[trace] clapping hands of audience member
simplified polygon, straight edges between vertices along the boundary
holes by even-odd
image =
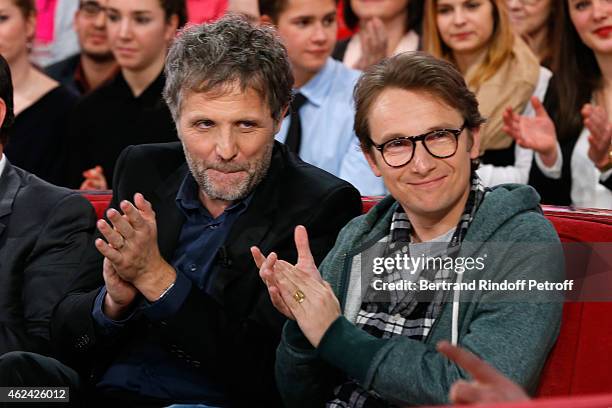
[[[85,171],[82,174],[85,179],[82,183],[80,187],[81,190],[108,190],[108,184],[102,168],[101,166],[97,166],[93,168]]]
[[[361,55],[353,68],[360,70],[364,70],[370,66],[377,63],[386,57],[387,57],[388,41],[387,33],[384,25],[381,19],[377,17],[373,17],[365,20],[361,25],[359,35],[361,46]]]
[[[439,352],[443,354],[453,362],[466,371],[473,377],[472,381],[459,380],[452,385],[449,394],[449,400],[454,404],[473,404],[494,403],[516,401],[526,401],[530,399],[521,387],[513,382],[491,366],[466,349],[454,346],[446,341],[438,342],[437,348]]]
[[[265,258],[257,247],[250,248],[256,264],[260,269],[260,276],[266,284],[273,304],[281,313],[297,322],[304,335],[314,347],[318,347],[321,339],[329,327],[340,315],[340,305],[329,284],[322,279],[310,250],[306,229],[302,225],[295,228],[295,239],[298,255],[298,261],[295,266],[283,260],[278,260],[274,251]]]
[[[531,102],[536,113],[535,118],[517,114],[509,106],[503,114],[504,124],[503,130],[514,139],[519,146],[533,150],[540,155],[542,162],[547,166],[551,166],[556,162],[558,153],[557,148],[557,137],[554,123],[537,97],[531,96]]]
[[[600,106],[594,106],[590,104],[585,104],[581,111],[585,127],[589,130],[590,134],[588,138],[589,145],[588,156],[598,169],[602,170],[608,166],[612,160],[610,154],[610,150],[612,143],[612,123],[608,120],[608,116],[604,108]]]
[[[99,220],[97,225],[99,230],[106,240],[97,239],[95,244],[100,253],[105,256],[104,265],[104,276],[107,292],[107,296],[105,300],[105,312],[110,316],[119,315],[126,311],[136,295],[136,290],[141,293],[148,301],[155,301],[174,281],[176,277],[176,272],[161,256],[157,242],[157,229],[155,215],[151,205],[140,193],[134,195],[134,205],[128,201],[123,201],[119,204],[123,214],[114,209],[109,209],[106,214],[113,227],[106,220]]]

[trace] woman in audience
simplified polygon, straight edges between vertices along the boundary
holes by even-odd
[[[426,0],[423,36],[425,50],[436,56],[454,63],[464,76],[471,90],[476,94],[480,109],[487,122],[481,129],[481,167],[478,172],[485,184],[492,185],[507,182],[527,183],[533,159],[533,151],[516,146],[512,138],[504,130],[503,114],[506,109],[531,115],[540,110],[541,105],[536,101],[534,106],[529,102],[532,95],[542,99],[546,91],[551,74],[546,68],[540,67],[538,60],[523,41],[512,33],[503,0]],[[558,146],[554,137],[541,140],[531,148],[537,151],[536,163],[552,176],[558,176],[561,164]]]
[[[33,66],[29,60],[29,46],[35,34],[36,14],[34,0],[0,0],[0,52],[8,62],[13,75],[13,81],[16,119],[9,133],[9,141],[5,149],[5,154],[13,164],[53,183],[57,183],[59,178],[59,167],[62,162],[61,154],[65,131],[66,120],[70,111],[76,102],[76,96]]]
[[[121,151],[129,145],[173,141],[177,139],[176,130],[169,111],[161,96],[165,81],[163,71],[167,48],[178,30],[186,21],[185,0],[109,0],[107,4],[107,27],[109,43],[121,70],[114,80],[93,92],[77,105],[71,129],[70,164],[70,173],[67,185],[84,189],[102,189],[111,188],[114,165]]]
[[[554,12],[555,0],[507,0],[509,18],[515,33],[519,35],[529,46],[539,59],[541,65],[550,68],[552,63],[552,50],[554,42]]]
[[[560,142],[563,156],[562,178],[555,180],[547,177],[536,169],[532,170],[530,183],[536,187],[546,203],[612,209],[612,7],[607,0],[563,0],[559,8],[558,19],[559,34],[554,59],[555,75],[544,103],[549,114],[542,117],[540,126],[533,126],[532,119],[513,115],[507,117],[508,127],[514,130],[510,133],[522,144],[528,147],[534,140],[556,134]]]
[[[386,57],[407,51],[416,51],[419,47],[419,37],[423,0],[385,0],[373,2],[368,0],[344,0],[344,18],[347,25],[352,31],[359,27],[358,32],[348,39],[338,42],[332,56],[351,68],[362,70]]]

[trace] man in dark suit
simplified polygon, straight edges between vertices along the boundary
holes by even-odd
[[[186,29],[172,47],[167,60],[165,98],[176,122],[181,142],[128,147],[118,160],[114,182],[113,200],[106,219],[97,224],[102,235],[85,259],[82,272],[55,311],[51,334],[64,362],[80,373],[85,384],[85,397],[109,404],[114,401],[161,406],[173,403],[198,403],[210,406],[280,406],[274,379],[274,359],[284,319],[273,307],[249,250],[253,245],[296,262],[297,255],[292,230],[299,224],[309,229],[312,254],[318,264],[333,245],[338,232],[346,222],[361,212],[360,194],[351,185],[302,161],[274,139],[291,98],[292,76],[285,50],[270,27],[257,27],[238,17],[226,17],[215,23]],[[28,365],[21,361],[21,371]]]
[[[2,151],[7,141],[7,131],[13,121],[13,93],[10,72],[5,59],[0,56],[0,164],[0,355],[17,350],[48,354],[50,350],[48,325],[53,308],[67,289],[69,280],[76,271],[95,224],[95,217],[91,205],[77,193],[52,185],[17,167],[12,166]]]

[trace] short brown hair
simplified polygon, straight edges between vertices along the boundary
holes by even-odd
[[[36,15],[37,13],[35,4],[34,0],[13,0],[13,2],[17,8],[21,11],[22,15],[27,19],[28,18]]]
[[[466,129],[476,129],[485,121],[478,109],[478,102],[474,94],[468,88],[462,76],[452,64],[422,52],[406,52],[384,60],[368,68],[361,76],[354,90],[354,98],[356,111],[355,115],[354,128],[356,134],[359,139],[362,150],[367,153],[373,146],[368,118],[372,107],[378,97],[384,89],[391,88],[422,92],[432,95],[442,100],[446,105],[457,110],[464,117]]]
[[[186,4],[185,0],[160,0],[160,4],[164,11],[167,19],[169,19],[173,15],[177,15],[178,19],[178,28],[183,27],[187,22],[187,15]]]

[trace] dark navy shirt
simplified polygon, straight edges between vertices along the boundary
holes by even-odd
[[[103,336],[114,336],[131,320],[143,315],[150,321],[160,321],[174,315],[180,308],[194,285],[209,294],[209,284],[214,278],[211,267],[218,253],[223,251],[223,246],[234,223],[247,208],[251,200],[251,195],[227,208],[219,217],[213,218],[200,202],[198,195],[198,185],[189,172],[177,193],[176,203],[186,220],[181,230],[178,241],[171,263],[177,273],[175,284],[160,300],[152,303],[143,300],[129,317],[121,321],[112,321],[102,311],[104,297],[106,293],[104,286],[96,298],[93,313],[99,334]],[[147,336],[146,331],[131,340],[113,362],[96,387],[103,391],[117,390],[131,392],[152,398],[169,401],[182,402],[196,402],[223,405],[225,400],[221,386],[212,379],[216,377],[215,372],[204,373],[191,367],[171,354],[163,345],[157,343],[151,336]]]

